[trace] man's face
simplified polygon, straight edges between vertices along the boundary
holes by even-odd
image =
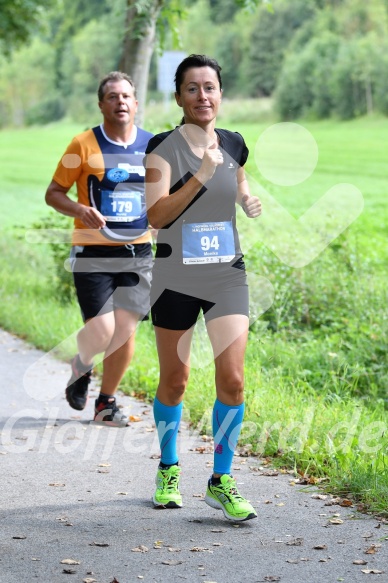
[[[134,94],[134,89],[130,83],[124,79],[120,81],[113,81],[107,82],[104,88],[104,95],[103,100],[99,102],[99,106],[104,118],[104,121],[115,125],[126,125],[133,124],[138,103]]]

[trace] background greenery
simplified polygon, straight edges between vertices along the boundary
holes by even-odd
[[[177,37],[182,51],[211,54],[222,64],[225,97],[270,97],[279,116],[284,120],[302,116],[317,119],[333,116],[344,120],[375,112],[388,113],[388,1],[377,0],[272,0],[272,12],[261,2],[251,2],[252,11],[242,10],[238,5],[250,3],[236,0],[171,0],[166,3],[165,12],[182,16],[178,28],[162,18],[158,36],[165,49],[177,48]],[[78,122],[90,124],[96,89],[96,81],[108,71],[119,67],[123,41],[126,30],[126,0],[91,0],[44,0],[40,13],[41,29],[31,36],[29,43],[0,58],[0,125],[7,126],[43,124],[66,117]],[[161,101],[156,85],[158,52],[153,57],[149,79],[149,98]]]

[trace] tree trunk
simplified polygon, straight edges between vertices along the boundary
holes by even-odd
[[[126,25],[126,33],[123,45],[123,51],[119,66],[122,71],[130,75],[134,82],[138,101],[138,111],[136,117],[136,122],[140,127],[143,123],[149,73],[151,59],[154,49],[156,37],[156,24],[159,13],[165,0],[153,0],[148,2],[147,13],[139,14],[135,5],[139,3],[134,0],[127,0]]]
[[[373,98],[372,87],[371,83],[370,76],[368,73],[367,76],[365,83],[366,97],[367,112],[369,115],[373,113],[373,108],[374,110],[373,103]]]

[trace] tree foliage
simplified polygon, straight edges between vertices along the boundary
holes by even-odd
[[[324,10],[316,14],[313,26],[307,26],[298,33],[290,44],[287,55],[282,66],[276,90],[277,107],[282,119],[290,119],[307,115],[320,118],[336,115],[342,119],[348,119],[378,110],[385,114],[388,100],[384,96],[386,88],[387,58],[386,25],[381,8],[376,1],[369,8],[360,0],[344,0],[337,11]]]
[[[249,59],[249,77],[248,82],[249,92],[251,96],[271,95],[275,88],[286,50],[296,31],[307,21],[314,17],[315,11],[314,3],[308,0],[296,0],[291,3],[274,3],[274,13],[269,12],[263,7],[259,12],[250,38]]]
[[[0,51],[8,55],[15,47],[19,47],[30,39],[33,33],[41,27],[44,10],[48,8],[52,4],[54,0],[0,0]]]
[[[387,30],[388,0],[287,0],[129,0],[0,0],[0,46],[0,124],[44,123],[57,119],[63,114],[88,124],[100,119],[96,96],[97,80],[110,70],[121,68],[133,77],[137,87],[140,104],[140,124],[149,80],[149,70],[152,54],[152,97],[161,99],[156,90],[156,71],[158,54],[165,49],[179,49],[187,53],[206,53],[216,58],[222,66],[225,97],[253,97],[268,96],[273,98],[282,117],[288,119],[308,115],[320,118],[332,115],[347,118],[378,110],[388,115],[388,71]],[[17,46],[28,39],[26,46]]]

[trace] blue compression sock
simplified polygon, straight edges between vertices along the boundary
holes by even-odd
[[[158,433],[161,452],[161,463],[168,465],[172,465],[178,463],[177,444],[177,436],[181,418],[183,403],[181,403],[175,406],[169,406],[162,404],[155,396],[153,409],[155,421]]]
[[[241,429],[241,425],[244,417],[245,404],[234,406],[229,406],[222,403],[216,399],[213,410],[212,424],[213,428],[214,444],[214,473],[223,474],[230,474],[233,457]]]

